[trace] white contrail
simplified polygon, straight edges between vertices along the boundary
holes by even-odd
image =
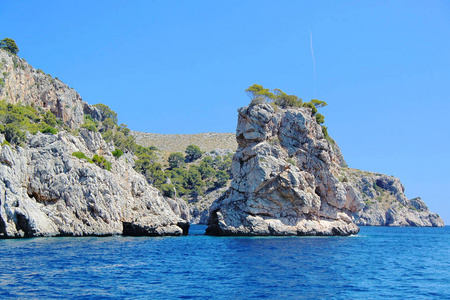
[[[310,45],[312,56],[314,68],[314,80],[316,76],[316,70],[315,59],[313,47],[313,44],[312,33],[310,29]]]

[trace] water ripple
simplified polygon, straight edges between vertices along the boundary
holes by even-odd
[[[345,299],[365,298],[374,299],[400,299],[412,297],[416,299],[450,298],[450,228],[400,228],[362,227],[360,235],[349,237],[302,237],[252,238],[212,237],[197,235],[205,228],[193,226],[193,236],[173,238],[124,237],[48,238],[16,240],[0,240],[1,259],[0,264],[0,298],[53,299],[67,298],[80,299],[150,299],[301,299],[322,298]]]

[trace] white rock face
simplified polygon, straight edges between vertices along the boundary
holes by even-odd
[[[168,204],[158,191],[147,183],[144,177],[133,170],[125,155],[117,159],[111,155],[110,148],[101,137],[99,133],[92,133],[82,129],[79,136],[73,136],[63,131],[56,135],[38,133],[35,137],[30,135],[25,149],[18,147],[14,150],[8,145],[2,145],[0,153],[0,237],[58,236],[63,235],[73,236],[126,234],[131,235],[178,235],[187,234],[189,224],[175,215]],[[98,154],[103,156],[113,164],[110,172],[94,164],[72,156],[74,151],[82,151],[88,157]]]
[[[63,120],[66,125],[73,129],[78,127],[84,123],[84,114],[90,114],[95,120],[101,120],[101,113],[97,108],[84,102],[78,93],[59,80],[55,79],[39,70],[39,71],[30,66],[25,60],[0,49],[0,79],[4,80],[0,87],[0,99],[4,99],[9,103],[15,104],[20,103],[24,105],[32,105],[46,110],[50,110],[55,116]]]
[[[210,216],[207,234],[216,235],[346,235],[359,233],[359,229],[353,222],[352,212],[360,210],[363,206],[359,193],[351,183],[344,183],[339,181],[340,158],[334,151],[330,143],[325,139],[320,126],[307,108],[279,109],[276,113],[270,105],[263,104],[238,109],[239,115],[236,137],[239,147],[233,159],[232,171],[234,179],[226,195],[214,202],[210,209]]]
[[[426,227],[444,227],[444,222],[437,214],[430,212],[427,206],[419,197],[411,199],[407,198],[404,193],[405,189],[398,178],[382,174],[352,169],[344,169],[343,172],[348,179],[353,182],[360,192],[365,203],[364,209],[358,212],[354,213],[356,224],[362,226],[403,226]]]

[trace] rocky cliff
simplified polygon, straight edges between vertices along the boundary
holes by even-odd
[[[100,121],[104,118],[99,110],[83,101],[78,93],[55,78],[31,67],[25,60],[0,49],[0,100],[4,100],[9,104],[29,105],[36,111],[51,111],[65,126],[57,125],[59,130],[66,129],[72,132],[60,131],[52,127],[46,135],[37,130],[36,136],[27,132],[23,142],[5,141],[5,136],[0,135],[0,237],[64,236],[107,235],[117,234],[134,235],[187,235],[189,224],[175,214],[171,207],[173,203],[183,205],[179,200],[170,201],[164,198],[159,191],[150,185],[144,177],[133,169],[134,157],[132,153],[126,153],[118,158],[111,154],[115,149],[113,142],[106,144],[100,133],[89,131],[80,127],[85,121],[85,114],[91,115],[92,119]],[[3,132],[23,135],[19,122],[23,116],[18,113],[24,113],[25,123],[35,125],[43,120],[35,116],[29,117],[30,110],[7,106],[2,116],[1,124]]]
[[[6,51],[0,49],[0,99],[4,99],[9,103],[15,104],[20,103],[24,105],[29,105],[51,111],[57,117],[63,120],[64,124],[72,129],[77,128],[84,123],[84,114],[89,114],[96,120],[101,120],[101,113],[97,108],[84,102],[78,93],[56,78],[54,78],[40,70],[37,70],[32,67],[23,59]]]
[[[179,235],[186,234],[189,227],[188,223],[175,215],[166,201],[157,190],[149,185],[141,174],[136,173],[126,160],[133,160],[130,156],[124,155],[118,159],[111,155],[112,145],[107,145],[98,133],[93,133],[81,128],[80,136],[74,136],[62,131],[57,135],[39,133],[35,136],[29,135],[25,148],[2,145],[0,155],[0,237],[52,236],[67,235],[73,236],[125,234],[132,235]],[[71,155],[75,151],[81,151],[88,157],[99,154],[112,163],[110,172],[84,159],[80,159]],[[4,139],[0,135],[0,143]]]
[[[311,115],[311,110],[307,108],[273,109],[271,105],[261,104],[238,109],[239,114],[236,137],[239,147],[233,159],[232,171],[234,178],[226,195],[214,202],[210,209],[210,216],[207,234],[216,235],[348,235],[358,233],[359,229],[353,222],[353,213],[362,209],[364,205],[355,187],[349,182],[339,181],[340,159],[334,151],[330,142],[326,140],[321,127]]]
[[[444,222],[436,213],[431,213],[425,203],[419,197],[411,199],[407,198],[404,193],[405,189],[398,178],[382,174],[352,169],[343,168],[341,176],[347,180],[352,181],[359,191],[365,204],[364,209],[359,212],[353,214],[357,224],[363,226],[417,226],[424,227],[428,226],[439,227],[444,227]]]

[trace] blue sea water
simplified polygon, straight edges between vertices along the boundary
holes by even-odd
[[[189,237],[122,237],[42,238],[11,240],[0,240],[1,261],[0,266],[0,298],[41,299],[251,299],[406,299],[450,299],[450,228],[409,228],[363,227],[357,236],[345,237],[211,237],[202,235],[206,226],[192,226]]]

